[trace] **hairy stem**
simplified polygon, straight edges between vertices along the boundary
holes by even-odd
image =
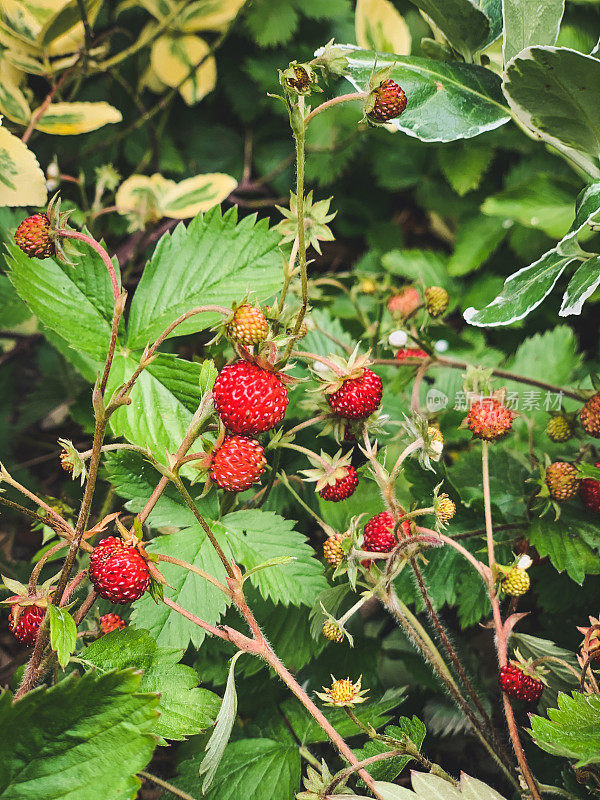
[[[307,115],[304,120],[305,128],[313,118],[324,111],[336,105],[350,101],[365,100],[368,96],[368,92],[353,92],[333,98],[325,102],[318,106]]]
[[[510,737],[521,772],[529,790],[534,800],[541,800],[541,796],[535,779],[531,771],[522,746],[511,703],[506,693],[502,692],[505,716]],[[484,508],[489,566],[492,570],[495,563],[493,531],[489,479],[488,441],[482,441],[482,476],[484,495]],[[507,662],[507,635],[502,621],[497,593],[491,584],[489,591],[496,637],[496,644],[499,666],[504,666]]]

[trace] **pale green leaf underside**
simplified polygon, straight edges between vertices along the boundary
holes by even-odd
[[[564,0],[546,0],[542,3],[536,3],[534,7],[530,0],[503,0],[504,34],[504,43],[503,47],[504,61],[506,63],[525,48],[535,45],[555,45],[560,25],[564,10]]]
[[[356,89],[364,92],[375,64],[378,69],[391,68],[390,77],[402,86],[408,98],[407,108],[399,118],[392,123],[397,129],[423,141],[444,142],[473,137],[502,125],[509,120],[509,113],[502,95],[499,77],[489,70],[474,65],[450,63],[417,57],[398,56],[362,50],[346,44],[343,49],[348,62],[346,76]]]
[[[492,24],[492,20],[481,10],[477,3],[472,0],[412,0],[416,6],[426,13],[440,29],[452,45],[459,51],[465,55],[474,53],[483,48],[499,34],[497,23]]]
[[[567,48],[545,47],[528,47],[507,63],[504,90],[511,106],[527,126],[542,133],[549,142],[556,141],[566,146],[590,155],[596,160],[600,154],[600,107],[596,101],[597,91],[600,80],[600,61],[596,58]]]

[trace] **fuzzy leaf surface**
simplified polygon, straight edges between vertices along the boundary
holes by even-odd
[[[558,708],[548,710],[548,719],[535,715],[531,715],[532,736],[537,745],[543,750],[554,755],[563,756],[572,760],[578,760],[574,767],[583,767],[587,765],[600,763],[600,697],[593,695],[589,697],[574,691],[571,695],[561,693],[558,698]]]
[[[80,678],[71,675],[50,689],[35,689],[13,706],[11,693],[4,692],[0,699],[0,724],[3,731],[11,733],[0,738],[0,799],[5,800],[37,800],[41,797],[59,800],[103,800],[112,797],[134,800],[140,787],[136,773],[147,765],[157,743],[152,731],[157,719],[157,695],[140,692],[141,676],[129,670],[97,675],[89,673]]]
[[[177,740],[199,733],[213,723],[219,709],[220,699],[213,693],[203,688],[198,688],[198,674],[194,669],[179,663],[184,651],[174,648],[160,647],[147,631],[128,627],[103,636],[88,646],[81,654],[81,658],[105,671],[129,668],[144,670],[139,691],[159,693],[160,697],[158,708],[160,715],[153,730],[158,735],[170,740]]]
[[[218,207],[203,215],[199,215],[186,227],[182,224],[161,238],[137,288],[131,307],[128,341],[129,347],[138,348],[157,338],[173,320],[195,307],[210,304],[229,306],[248,292],[256,302],[263,302],[281,288],[282,268],[278,233],[269,229],[267,220],[256,221],[255,215],[246,217],[238,223],[235,208],[222,215]],[[193,316],[176,328],[172,335],[180,336],[206,329],[220,319],[220,314],[204,313]]]

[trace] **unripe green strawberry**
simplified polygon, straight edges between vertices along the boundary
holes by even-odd
[[[518,567],[513,567],[508,574],[502,581],[501,586],[503,592],[508,595],[514,597],[518,597],[523,595],[530,589],[530,578],[527,571]]]
[[[556,443],[562,443],[571,439],[574,433],[573,427],[569,419],[564,416],[560,415],[550,417],[547,423],[546,432],[549,438]]]
[[[449,496],[444,494],[439,497],[436,509],[436,518],[439,523],[445,527],[456,514],[456,506]]]
[[[379,84],[380,85],[372,90],[371,96],[374,100],[372,108],[367,112],[367,116],[370,121],[378,123],[385,123],[400,116],[407,106],[407,99],[405,94],[401,87],[394,81],[390,79],[386,79]]]
[[[554,462],[546,468],[545,482],[550,494],[551,498],[559,502],[565,501],[570,499],[576,495],[579,489],[580,481],[576,467],[566,462]]]
[[[583,406],[580,411],[580,420],[583,428],[589,435],[600,439],[600,392],[590,398]]]
[[[332,566],[335,568],[340,565],[344,558],[344,551],[342,547],[342,540],[348,536],[347,532],[346,534],[337,533],[327,538],[323,546],[323,552],[325,560]]]
[[[439,317],[447,310],[449,303],[449,294],[444,288],[437,286],[427,287],[424,292],[426,308],[429,314],[433,317]]]
[[[55,245],[50,236],[51,225],[49,218],[46,214],[36,214],[25,219],[17,228],[14,235],[15,241],[18,246],[24,253],[30,257],[45,258],[55,255]]]
[[[227,334],[231,340],[239,344],[246,346],[258,344],[266,339],[270,330],[265,316],[261,309],[248,304],[245,304],[238,307],[234,312],[232,317],[227,325]]]
[[[334,622],[330,620],[326,620],[323,626],[322,631],[324,637],[331,641],[338,642],[338,643],[342,641],[344,637],[343,633],[339,626]]]

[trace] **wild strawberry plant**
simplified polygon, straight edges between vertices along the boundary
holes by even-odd
[[[597,56],[557,45],[563,7],[550,2],[539,19],[517,1],[495,7],[418,1],[434,33],[410,56],[410,28],[388,1],[358,2],[355,27],[362,47],[330,43],[281,67],[270,102],[287,116],[295,144],[295,184],[279,221],[217,206],[238,184],[226,174],[186,177],[182,182],[135,174],[120,183],[107,166],[98,174],[92,207],[61,209],[61,198],[22,220],[6,216],[7,280],[0,285],[8,332],[29,319],[84,385],[75,418],[91,439],[89,448],[62,436],[52,460],[74,479],[64,500],[48,497],[2,457],[0,506],[33,521],[38,539],[32,561],[4,565],[6,632],[16,640],[11,686],[0,695],[0,798],[133,798],[151,783],[180,798],[429,798],[590,797],[598,793],[600,623],[595,615],[600,561],[598,532],[600,385],[592,364],[581,363],[572,328],[554,323],[542,334],[487,339],[472,327],[512,326],[536,310],[568,268],[572,273],[559,314],[578,316],[599,285],[595,236],[600,200],[596,121],[588,101],[596,82]],[[431,229],[456,246],[453,255],[385,246],[395,235],[373,226],[371,248],[352,269],[321,269],[321,246],[334,241],[335,199],[317,199],[311,183],[324,184],[323,138],[338,127],[394,157],[375,167],[380,185],[406,189],[397,167],[434,154],[459,198],[478,186],[489,160],[479,140],[493,133],[497,147],[526,135],[547,145],[580,193],[569,230],[541,193],[553,183],[522,170],[526,186],[510,186],[465,211],[453,233],[433,196],[428,207]],[[60,92],[81,74],[104,74],[131,55],[92,47],[99,4],[68,4],[41,23],[39,8],[21,34],[10,3],[1,5],[9,58],[29,76],[40,59],[52,84],[49,96],[34,113],[19,88],[10,84],[0,104],[10,121],[25,128],[17,149],[46,125],[64,135],[79,110],[79,133],[117,120],[113,110],[64,108]],[[147,84],[196,103],[214,87],[212,52],[198,31],[220,29],[216,50],[244,4],[224,1],[213,14],[195,4],[143,5],[157,20],[129,49],[151,48]],[[494,301],[475,311],[496,280],[462,298],[458,280],[489,259],[512,225],[543,232],[546,251],[509,277]],[[96,233],[99,215],[122,213],[130,233],[169,219],[194,218],[145,239],[149,259],[135,281]],[[257,3],[245,20],[258,44],[270,44],[266,5]],[[50,46],[67,34],[67,62],[50,58]],[[43,201],[12,190],[1,196],[7,205]],[[453,752],[448,734],[468,742],[463,753]],[[288,155],[271,180],[290,177]],[[25,35],[30,59],[15,57]],[[258,192],[245,172],[239,187]],[[75,181],[87,205],[84,176]]]

